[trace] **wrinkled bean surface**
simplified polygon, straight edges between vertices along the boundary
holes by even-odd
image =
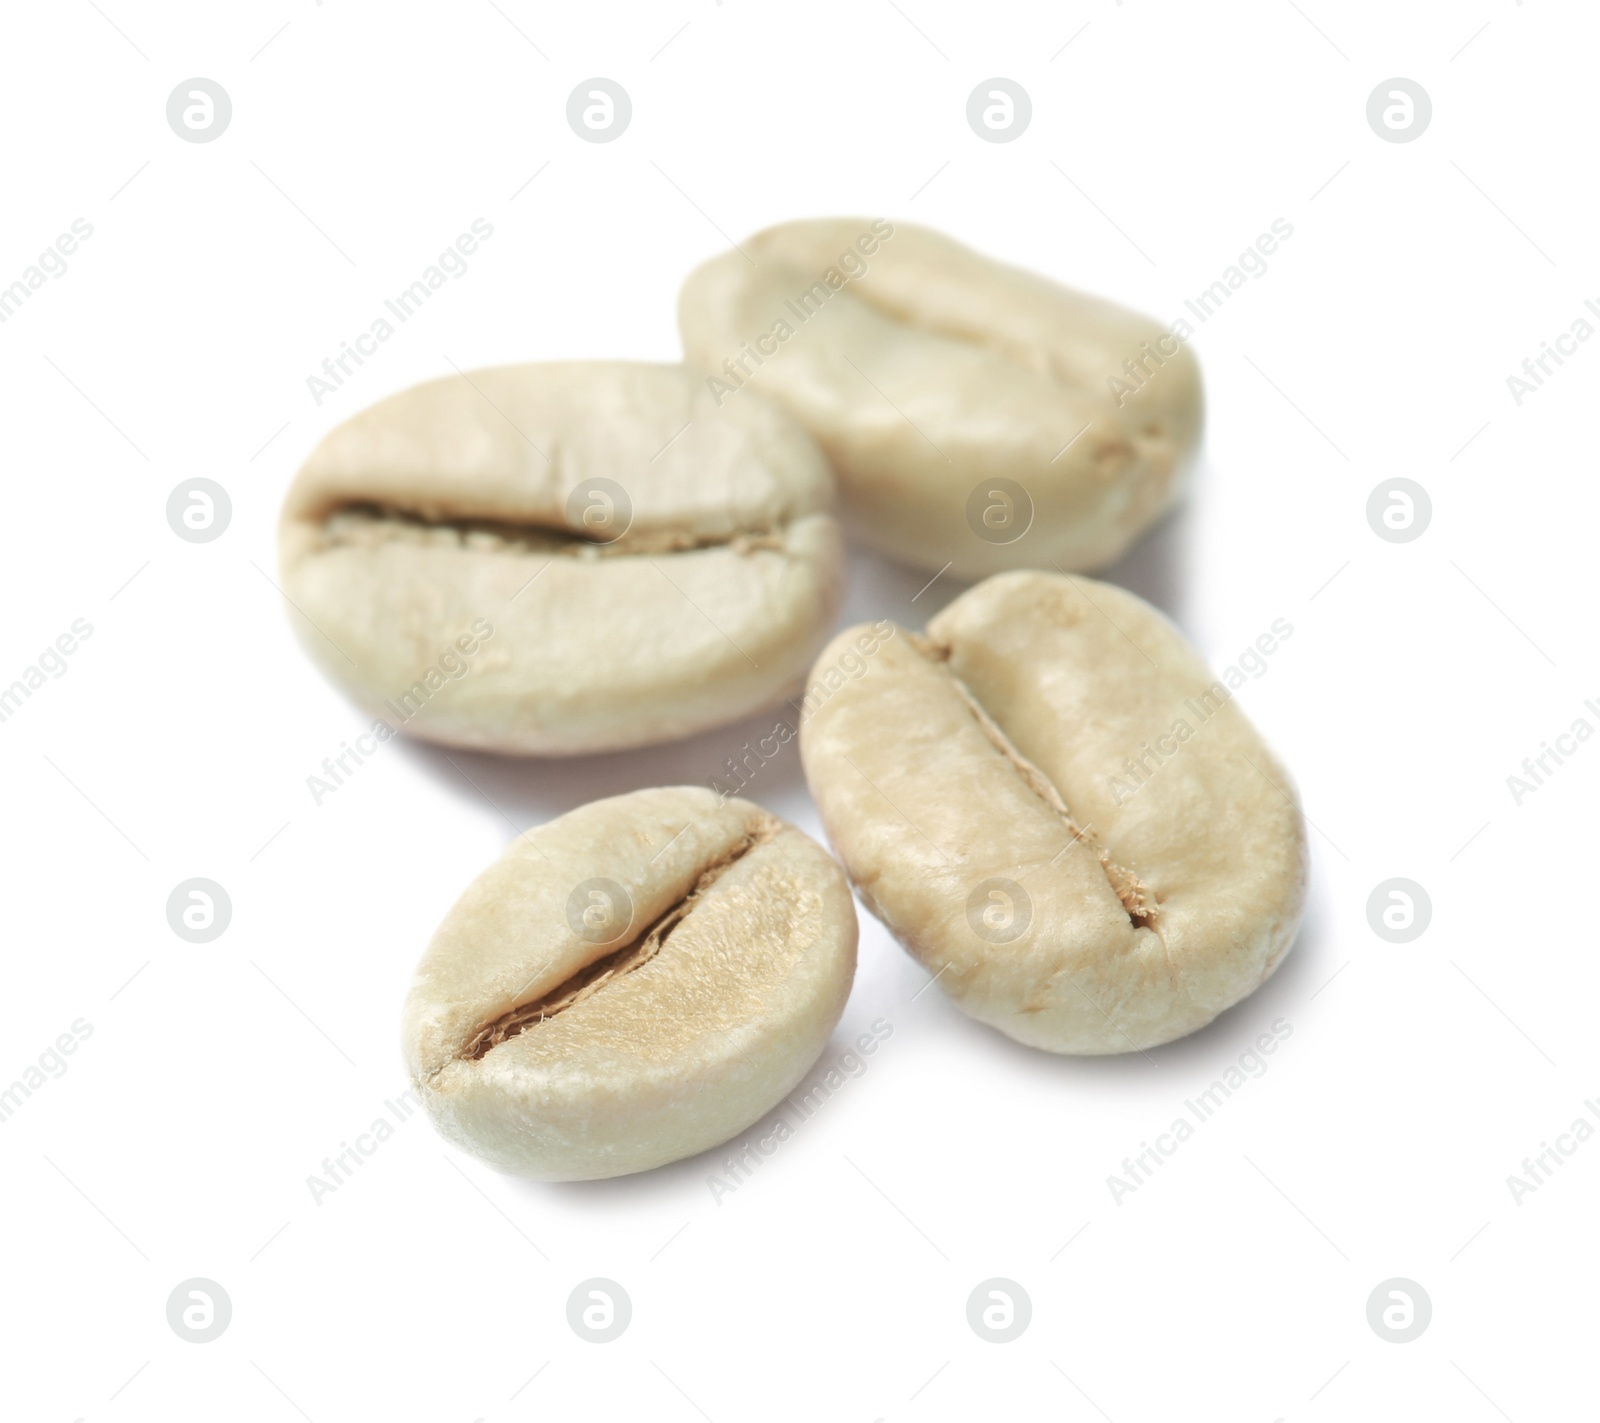
[[[971,589],[932,620],[926,634],[883,638],[860,675],[811,692],[816,708],[800,730],[805,771],[828,832],[863,900],[967,1013],[1028,1044],[1066,1053],[1113,1053],[1145,1048],[1191,1033],[1260,986],[1290,948],[1301,912],[1308,866],[1301,811],[1287,775],[1234,701],[1162,615],[1129,592],[1083,578],[1022,572],[995,576]],[[861,630],[851,628],[824,651],[817,668],[833,665]]]
[[[780,402],[814,434],[838,472],[847,515],[860,538],[898,560],[973,578],[1016,567],[1095,568],[1114,560],[1168,505],[1201,430],[1201,389],[1197,362],[1179,338],[1146,317],[981,255],[929,229],[861,218],[790,222],[761,232],[691,274],[678,309],[685,347],[725,409],[759,390]]]
[[[848,885],[837,863],[806,835],[748,802],[682,787],[643,790],[586,805],[521,836],[465,892],[441,925],[414,975],[403,1015],[405,1062],[433,1122],[448,1139],[508,1172],[549,1180],[600,1178],[648,1169],[717,1146],[761,1118],[798,1084],[819,1055],[842,1012],[854,975],[857,923]]]
[[[281,571],[302,642],[328,676],[392,726],[437,741],[514,753],[569,754],[648,744],[720,725],[779,701],[798,684],[838,608],[843,578],[842,544],[832,510],[832,475],[814,443],[789,417],[759,397],[719,410],[696,376],[679,366],[596,362],[502,367],[434,381],[384,400],[333,431],[311,455],[288,496],[281,526]]]

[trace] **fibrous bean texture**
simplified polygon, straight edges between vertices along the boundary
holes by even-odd
[[[792,222],[763,231],[693,272],[681,293],[679,314],[685,349],[724,409],[757,391],[774,397],[813,433],[838,471],[847,516],[859,538],[902,562],[972,578],[1018,567],[1096,568],[1113,560],[1169,505],[1200,434],[1202,400],[1198,364],[1179,337],[1144,316],[979,254],[931,230],[883,221],[833,219]]]
[[[751,804],[697,788],[661,788],[590,803],[522,836],[470,886],[444,920],[415,973],[403,1014],[405,1062],[429,1115],[445,1137],[505,1171],[546,1180],[592,1179],[646,1170],[718,1145],[761,1118],[798,1084],[820,1054],[845,1005],[855,967],[857,924],[848,884],[838,864],[806,835]]]
[[[1290,779],[1224,687],[1159,613],[1129,592],[1084,578],[1020,572],[996,576],[970,589],[930,622],[927,633],[884,639],[863,674],[822,696],[800,732],[805,772],[827,829],[863,900],[965,1012],[1025,1043],[1062,1053],[1101,1054],[1143,1049],[1192,1033],[1261,985],[1293,943],[1306,891],[1307,856],[1301,811]],[[858,629],[823,651],[818,667],[827,666]]]
[[[797,686],[840,605],[844,561],[828,465],[810,437],[782,411],[759,398],[720,410],[697,377],[680,366],[596,362],[502,367],[436,380],[382,401],[333,431],[312,454],[288,495],[281,527],[281,572],[301,641],[326,674],[377,715],[427,739],[512,753],[567,754],[643,745],[719,725],[777,702]]]

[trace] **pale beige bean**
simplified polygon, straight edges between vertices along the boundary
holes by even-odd
[[[800,742],[807,777],[831,839],[864,901],[965,1012],[1025,1043],[1062,1053],[1101,1054],[1148,1048],[1194,1031],[1260,986],[1294,940],[1305,894],[1307,856],[1301,812],[1288,776],[1231,697],[1161,614],[1127,591],[1083,578],[1021,572],[996,576],[970,589],[930,622],[927,634],[883,638],[859,676],[812,688]],[[824,651],[817,668],[831,666],[862,630],[850,629]]]
[[[798,686],[843,597],[843,557],[827,463],[806,433],[776,407],[757,398],[719,410],[698,379],[681,366],[597,362],[503,367],[434,381],[384,400],[334,430],[311,455],[287,497],[281,528],[281,573],[303,644],[328,676],[390,725],[432,740],[513,753],[568,754],[643,745],[720,725],[776,703]]]
[[[836,467],[851,528],[863,541],[899,560],[972,578],[1015,567],[1095,568],[1116,558],[1169,505],[1200,434],[1202,397],[1197,361],[1178,337],[1148,318],[984,256],[928,229],[879,219],[793,221],[764,231],[693,272],[683,288],[678,312],[685,348],[725,410],[758,391],[776,399],[812,432]]]
[[[759,1120],[797,1085],[822,1051],[844,1007],[855,969],[857,923],[849,886],[837,863],[809,837],[753,805],[699,788],[661,788],[590,803],[522,836],[470,886],[444,920],[416,971],[403,1013],[405,1063],[432,1120],[445,1137],[504,1171],[547,1180],[593,1179],[646,1170],[714,1147]]]

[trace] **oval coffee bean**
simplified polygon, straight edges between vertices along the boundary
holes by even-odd
[[[643,745],[720,725],[774,704],[798,686],[840,605],[843,557],[827,463],[806,433],[776,407],[754,399],[719,410],[697,377],[680,366],[597,362],[503,367],[430,382],[384,400],[331,432],[310,457],[288,495],[281,527],[282,576],[305,647],[331,679],[389,724],[432,740],[513,753],[568,754]]]
[[[800,742],[807,777],[831,839],[864,900],[966,1013],[1028,1044],[1058,1052],[1099,1055],[1147,1048],[1193,1032],[1262,984],[1293,942],[1303,903],[1308,865],[1302,817],[1287,776],[1232,699],[1163,616],[1131,593],[1086,579],[1019,571],[994,577],[969,590],[933,619],[926,634],[881,638],[860,676],[812,681]],[[851,629],[824,650],[817,669],[835,666],[861,629]]]
[[[504,1171],[547,1180],[594,1179],[645,1170],[715,1147],[760,1119],[797,1085],[818,1057],[843,1010],[855,969],[857,922],[848,884],[836,861],[807,836],[748,802],[685,787],[642,790],[584,806],[521,836],[465,892],[442,923],[416,971],[404,1008],[403,1043],[407,1068],[435,1125],[445,1137]]]
[[[680,324],[688,360],[702,366],[722,409],[759,392],[777,399],[814,434],[839,473],[846,511],[861,540],[904,562],[973,578],[1015,567],[1093,568],[1114,560],[1167,507],[1200,434],[1202,397],[1197,361],[1178,337],[1148,318],[980,255],[928,229],[862,218],[792,222],[766,230],[691,274],[680,296]]]

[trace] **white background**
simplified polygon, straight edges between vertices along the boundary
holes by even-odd
[[[655,1419],[1533,1419],[1591,1414],[1598,1140],[1517,1203],[1506,1180],[1600,1095],[1591,1015],[1600,973],[1587,916],[1600,745],[1591,741],[1518,807],[1505,779],[1600,694],[1593,634],[1593,342],[1518,407],[1505,380],[1597,298],[1592,9],[1574,3],[1071,3],[1061,6],[687,1],[654,6],[70,3],[5,10],[3,284],[80,217],[95,233],[0,330],[7,505],[0,681],[8,684],[78,617],[94,634],[0,731],[7,936],[0,1086],[81,1017],[93,1035],[4,1125],[3,1413],[28,1420]],[[1281,617],[1295,629],[1240,701],[1296,774],[1313,829],[1313,896],[1298,946],[1270,984],[1201,1034],[1143,1057],[1058,1061],[966,1020],[865,914],[858,981],[828,1060],[880,1016],[894,1032],[872,1061],[743,1186],[714,1200],[715,1155],[618,1182],[544,1187],[502,1178],[444,1146],[419,1113],[320,1205],[306,1183],[404,1087],[396,1031],[407,976],[442,913],[513,834],[592,798],[652,783],[705,783],[767,717],[649,753],[520,765],[393,741],[318,808],[305,780],[366,722],[301,656],[274,586],[276,510],[298,464],[327,429],[383,395],[459,367],[566,357],[676,358],[675,292],[690,267],[766,223],[836,213],[930,223],[985,251],[1172,320],[1278,217],[1294,235],[1194,339],[1209,388],[1207,450],[1184,507],[1108,574],[1164,607],[1218,668]],[[456,280],[319,409],[305,380],[477,217],[495,231]],[[1279,1017],[1293,1036],[1149,1181],[1117,1204],[1106,1182]],[[960,589],[855,553],[849,617],[921,622]],[[635,114],[617,142],[582,143],[564,120],[568,92],[594,74],[624,85]],[[175,484],[203,474],[230,491],[232,526],[209,545],[175,538],[163,511]],[[968,92],[998,74],[1029,90],[1033,124],[1012,144],[980,142],[964,118]],[[225,86],[235,113],[216,142],[182,143],[165,123],[167,94],[196,74]],[[625,1286],[634,1322],[614,1344],[580,1341],[565,1321],[568,1292],[594,1275]],[[234,919],[220,940],[193,946],[167,927],[167,894],[194,875],[226,886]],[[1365,522],[1369,491],[1400,474],[1430,491],[1433,523],[1411,544],[1383,542]],[[1394,75],[1426,87],[1434,119],[1415,143],[1381,142],[1365,121],[1368,93]],[[986,1343],[965,1322],[967,1294],[994,1275],[1027,1289],[1033,1323],[1014,1344]],[[180,1340],[164,1315],[174,1285],[199,1275],[227,1289],[234,1318],[215,1343]],[[1394,946],[1368,927],[1367,895],[1394,875],[1425,886],[1434,916],[1420,939]],[[1400,1275],[1426,1288],[1433,1323],[1409,1345],[1379,1339],[1365,1317],[1373,1286]],[[792,745],[747,793],[820,835]]]

